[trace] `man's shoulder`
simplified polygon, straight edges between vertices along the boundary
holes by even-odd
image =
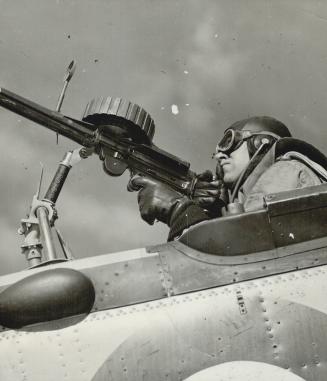
[[[306,164],[299,160],[295,159],[286,159],[288,160],[281,159],[272,164],[262,175],[258,180],[258,181],[254,188],[259,187],[265,184],[269,187],[275,192],[280,189],[280,191],[300,188],[308,186],[319,185],[321,181],[313,169]]]
[[[286,171],[286,172],[290,171],[294,172],[295,171],[307,171],[313,173],[314,173],[313,170],[308,167],[308,165],[297,159],[279,159],[273,163],[264,173],[277,171]]]
[[[274,163],[262,173],[253,187],[246,196],[245,207],[246,211],[261,209],[263,206],[263,197],[268,194],[272,193],[276,193],[322,184],[319,178],[312,169],[302,162],[296,159],[290,159],[288,160],[279,160]]]

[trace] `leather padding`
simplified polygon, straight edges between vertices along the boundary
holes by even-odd
[[[327,170],[327,157],[320,151],[312,145],[304,141],[289,137],[285,137],[287,138],[282,138],[276,142],[275,147],[275,158],[277,159],[287,153],[287,152],[294,151],[298,152],[306,156],[311,160],[322,166],[323,168]]]

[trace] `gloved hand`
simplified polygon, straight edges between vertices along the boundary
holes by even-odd
[[[187,197],[167,186],[161,183],[151,179],[137,175],[136,175],[131,178],[127,188],[130,191],[139,190],[138,197],[138,203],[142,219],[145,220],[148,224],[153,225],[155,220],[160,221],[169,225],[173,212],[185,203],[190,202]]]
[[[210,170],[206,170],[206,171],[199,175],[198,176],[197,181],[195,185],[193,194],[192,198],[198,205],[212,213],[215,214],[219,211],[222,206],[223,202],[221,199],[222,194],[224,185],[222,180],[214,180],[212,172]]]

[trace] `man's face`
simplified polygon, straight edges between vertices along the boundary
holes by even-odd
[[[223,173],[223,180],[227,185],[231,185],[238,179],[240,175],[247,166],[250,160],[249,154],[246,141],[244,141],[239,148],[232,152],[228,154],[222,152],[218,152],[215,156],[218,162],[217,166],[221,166]]]

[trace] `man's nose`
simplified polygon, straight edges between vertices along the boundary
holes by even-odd
[[[220,151],[219,151],[213,155],[214,158],[219,161],[224,160],[222,159],[227,159],[228,157],[228,155],[227,154]]]

